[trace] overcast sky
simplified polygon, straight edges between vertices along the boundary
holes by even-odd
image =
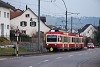
[[[100,17],[100,0],[64,0],[66,4],[67,8],[67,11],[70,12],[77,13],[81,13],[77,16],[81,16],[96,17]],[[41,15],[44,15],[42,14],[46,15],[59,16],[63,16],[64,18],[65,14],[65,9],[66,11],[64,4],[62,0],[40,0],[41,2]],[[4,0],[2,1],[8,2],[12,5],[16,7],[17,8],[24,10],[25,10],[25,5],[27,4],[29,8],[31,8],[37,15],[38,11],[38,0]],[[68,16],[70,16],[69,14]]]

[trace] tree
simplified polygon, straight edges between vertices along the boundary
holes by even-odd
[[[100,47],[100,20],[99,18],[99,23],[98,30],[99,31],[95,32],[95,38],[96,42]]]
[[[97,45],[98,44],[100,44],[100,28],[96,33],[95,36]]]

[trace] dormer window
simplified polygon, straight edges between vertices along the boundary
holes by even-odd
[[[30,17],[30,14],[27,14],[24,16],[29,17]]]
[[[27,22],[25,21],[21,21],[20,24],[20,26],[24,27],[27,26]]]
[[[30,26],[33,27],[37,26],[36,25],[36,23],[37,22],[34,21],[30,22]]]

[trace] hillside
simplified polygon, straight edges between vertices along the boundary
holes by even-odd
[[[98,26],[99,25],[99,21],[100,17],[78,17],[80,18],[77,17],[73,17],[73,28],[80,28],[84,26],[86,24],[94,24],[92,25]],[[46,16],[46,24],[49,25],[53,25],[59,27],[59,26],[63,26],[64,28],[65,24],[65,18],[63,17],[56,17],[52,16],[48,15],[50,16]],[[70,28],[71,24],[71,17],[68,17],[68,28]]]

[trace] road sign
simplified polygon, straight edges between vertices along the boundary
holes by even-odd
[[[15,33],[15,36],[19,36],[19,33]]]

